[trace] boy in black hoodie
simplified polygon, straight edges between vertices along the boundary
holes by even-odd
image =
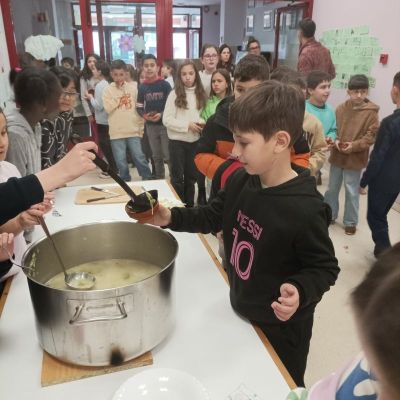
[[[273,81],[261,84],[236,100],[231,107],[230,126],[234,134],[235,143],[232,152],[244,167],[236,170],[229,178],[225,186],[207,206],[192,209],[174,208],[170,210],[160,206],[151,223],[178,231],[210,233],[223,230],[225,252],[228,263],[227,270],[230,286],[230,299],[233,308],[240,314],[261,327],[296,383],[302,387],[312,331],[314,309],[324,293],[334,284],[339,271],[328,229],[331,216],[330,209],[316,189],[315,180],[306,169],[291,166],[290,157],[292,143],[301,136],[304,113],[304,96],[298,88]]]

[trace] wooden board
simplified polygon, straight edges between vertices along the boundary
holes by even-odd
[[[109,191],[120,194],[122,196],[115,197],[111,194],[98,191],[88,188],[81,189],[77,191],[75,198],[75,204],[82,205],[110,204],[123,203],[127,203],[130,199],[123,189],[119,186],[108,186],[103,189],[111,190]],[[133,186],[129,185],[136,194],[139,194],[143,192],[142,188],[138,186]],[[91,202],[87,202],[88,199],[100,198],[102,197],[110,197],[110,198],[102,200]]]
[[[132,360],[126,362],[118,366],[112,366],[92,367],[80,366],[64,363],[51,356],[47,353],[43,352],[42,370],[41,379],[41,386],[44,387],[62,383],[86,378],[115,372],[153,364],[153,360],[151,352],[147,352],[140,356]]]

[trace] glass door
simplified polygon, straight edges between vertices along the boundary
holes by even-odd
[[[173,55],[174,59],[198,58],[200,53],[201,23],[201,7],[173,7]]]
[[[156,11],[154,3],[141,3],[133,0],[124,2],[106,1],[98,1],[90,7],[93,30],[94,51],[102,56],[109,62],[119,58],[126,62],[137,66],[141,55],[143,54],[137,44],[144,42],[144,53],[150,53],[157,56]],[[80,9],[79,4],[73,2],[72,7],[74,19],[74,26],[78,40],[77,47],[82,49],[82,42]],[[143,40],[135,40],[139,37],[143,38]]]
[[[277,9],[275,32],[275,51],[274,68],[281,65],[284,65],[293,69],[297,70],[298,55],[299,51],[298,26],[299,22],[302,20],[306,10],[306,5],[300,5]]]
[[[181,32],[174,31],[173,34],[173,58],[176,59],[184,59],[188,58],[187,39],[187,34],[185,31]]]

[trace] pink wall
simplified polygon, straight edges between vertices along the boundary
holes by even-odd
[[[379,1],[365,0],[314,0],[313,18],[317,25],[317,30],[316,35],[317,39],[321,36],[324,31],[333,29],[366,25],[370,27],[370,35],[378,38],[383,53],[389,53],[389,61],[387,65],[383,66],[378,63],[373,67],[371,75],[376,78],[376,88],[371,89],[370,98],[381,107],[380,114],[380,119],[393,112],[394,107],[389,95],[394,74],[400,70],[400,53],[398,45],[400,36],[400,0],[383,0]],[[330,103],[335,106],[344,101],[346,94],[345,90],[332,89]]]

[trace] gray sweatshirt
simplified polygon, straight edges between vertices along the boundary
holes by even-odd
[[[24,176],[35,173],[41,170],[41,128],[39,122],[33,131],[28,122],[16,108],[5,109],[5,114],[7,122],[7,128],[9,139],[9,147],[7,153],[6,160],[15,165],[18,169],[21,175]]]

